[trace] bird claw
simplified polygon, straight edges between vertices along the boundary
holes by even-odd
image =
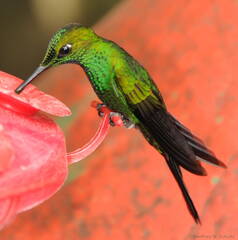
[[[123,126],[127,128],[128,129],[134,128],[135,127],[135,123],[134,125],[130,120],[126,118],[121,114],[117,112],[110,112],[110,125],[113,126]]]
[[[96,109],[98,113],[98,114],[100,117],[104,117],[105,113],[106,105],[101,103],[98,103],[96,107]]]
[[[105,104],[94,101],[93,103],[92,101],[92,106],[96,108],[100,117],[102,117],[104,116],[106,111],[108,111],[110,112],[109,117],[109,124],[112,126],[123,126],[129,129],[133,128],[136,126],[132,122],[121,114],[117,112],[114,112],[107,108],[107,106]]]

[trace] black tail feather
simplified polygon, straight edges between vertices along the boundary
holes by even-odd
[[[171,115],[170,115],[173,120],[175,123],[175,124],[187,141],[189,145],[192,149],[196,156],[200,157],[199,158],[198,160],[204,161],[211,164],[221,167],[226,168],[226,166],[223,162],[216,158],[215,154],[205,146],[203,142],[198,138],[192,134],[192,132],[183,125]]]
[[[192,216],[197,224],[201,224],[200,218],[192,200],[190,197],[186,187],[183,181],[183,178],[182,173],[178,165],[175,160],[171,159],[172,158],[165,154],[164,155],[164,156],[169,167],[175,179],[178,184],[184,198],[187,205],[189,211]]]

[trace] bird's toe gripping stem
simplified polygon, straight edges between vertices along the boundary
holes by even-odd
[[[125,118],[122,114],[115,112],[110,112],[110,125],[113,126],[123,126],[129,129],[136,127],[134,126],[136,125],[129,120],[130,119]],[[118,124],[120,121],[120,125]]]
[[[129,119],[125,118],[122,114],[115,112],[114,112],[107,108],[107,106],[105,104],[96,102],[97,101],[93,101],[92,104],[92,106],[96,108],[100,117],[102,117],[106,114],[105,113],[109,112],[110,116],[110,122],[109,122],[111,126],[124,126],[129,129],[135,127],[135,126]]]

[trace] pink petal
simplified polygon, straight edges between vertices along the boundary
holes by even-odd
[[[6,199],[0,200],[0,230],[5,226],[13,221],[13,220],[15,216],[17,211],[18,197],[11,197]]]
[[[0,108],[0,121],[4,128],[4,132],[11,141],[15,156],[12,161],[11,167],[7,169],[0,174],[0,199],[4,199],[13,196],[21,196],[21,200],[19,206],[19,211],[29,208],[45,200],[58,190],[58,189],[63,183],[67,175],[67,167],[65,143],[63,133],[55,123],[51,120],[40,116],[28,117]]]
[[[16,214],[31,208],[51,197],[63,184],[67,175],[67,165],[65,141],[64,136],[60,128],[50,119],[38,112],[38,110],[44,110],[55,115],[65,115],[69,114],[68,108],[56,99],[37,90],[35,87],[31,86],[21,95],[14,94],[14,90],[21,80],[6,73],[0,72],[0,167],[0,227],[9,222]]]
[[[0,124],[0,156],[1,154],[0,161],[0,173],[7,169],[9,167],[10,167],[14,157],[14,150],[12,146],[11,141],[8,136],[4,133],[4,129],[3,125]]]
[[[11,96],[12,100],[12,101],[17,100],[14,102],[15,106],[17,102],[23,106],[23,104],[26,104],[29,108],[29,106],[35,109],[57,116],[66,116],[71,115],[71,112],[69,108],[62,103],[62,102],[51,96],[46,94],[38,89],[32,85],[31,84],[20,94],[19,95],[14,92],[15,88],[21,83],[22,83],[22,80],[16,77],[0,71],[0,92],[6,95]]]

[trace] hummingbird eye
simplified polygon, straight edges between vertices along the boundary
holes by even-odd
[[[72,45],[71,44],[68,44],[64,45],[64,46],[60,48],[58,55],[58,59],[59,58],[63,57],[67,55],[71,52],[72,48]]]

